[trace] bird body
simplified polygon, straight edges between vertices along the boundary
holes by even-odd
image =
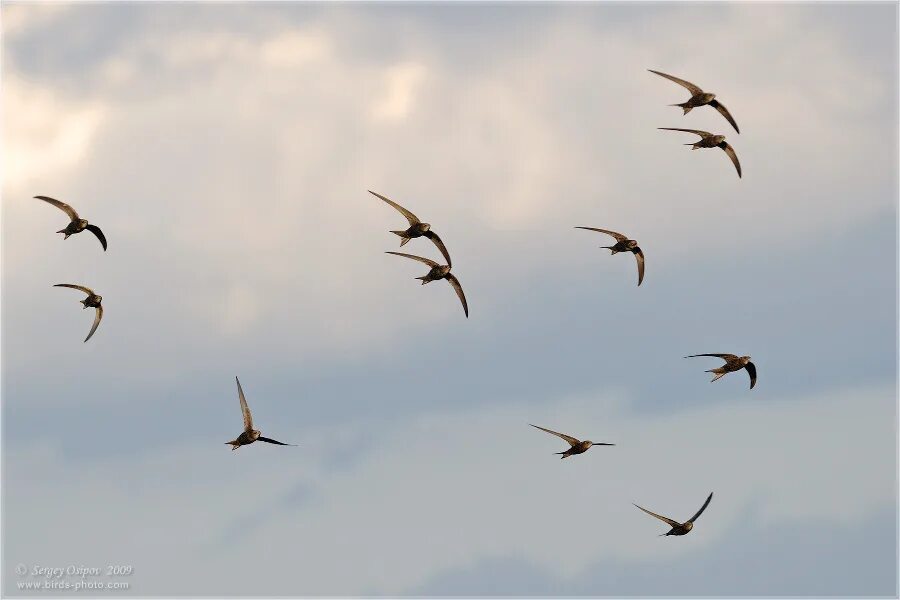
[[[452,274],[450,265],[441,265],[435,261],[426,258],[404,253],[389,251],[387,253],[404,257],[424,263],[430,267],[429,271],[426,275],[415,278],[422,281],[422,285],[438,280],[443,279],[447,280],[456,293],[462,304],[466,317],[468,317],[468,308],[466,298],[460,283],[456,277]]]
[[[104,310],[102,304],[102,296],[98,295],[90,288],[84,286],[73,284],[55,284],[54,287],[64,287],[78,290],[87,294],[86,298],[80,301],[83,305],[83,309],[90,307],[96,309],[95,314],[95,318],[91,329],[84,342],[88,341],[97,329],[102,319]]]
[[[751,356],[739,356],[732,354],[715,353],[711,354],[707,354],[689,355],[684,358],[705,356],[716,357],[725,360],[725,364],[720,367],[705,371],[716,375],[710,382],[714,382],[728,373],[746,369],[750,377],[750,389],[754,388],[757,378],[757,373],[755,365],[751,361]]]
[[[238,378],[235,377],[237,384],[244,425],[244,430],[236,439],[224,443],[232,445],[232,452],[241,446],[251,444],[257,441],[262,441],[273,444],[287,446],[293,446],[293,444],[287,444],[268,438],[262,436],[259,430],[254,429],[252,416],[240,383]]]
[[[643,253],[636,240],[633,240],[622,234],[614,231],[592,227],[576,226],[576,228],[604,233],[613,237],[618,241],[613,246],[601,247],[611,250],[611,255],[621,252],[632,252],[636,258],[638,271],[638,286],[640,286],[644,277],[645,263],[645,258]]]
[[[739,178],[743,176],[741,166],[735,151],[731,145],[727,142],[725,136],[712,133],[700,130],[677,128],[662,127],[657,129],[692,133],[700,136],[702,138],[695,143],[684,144],[692,146],[692,150],[700,148],[709,148],[718,147],[722,149],[732,162],[736,169]]]
[[[105,236],[99,227],[91,224],[86,220],[80,217],[76,211],[69,205],[61,201],[45,196],[36,196],[33,198],[42,200],[58,208],[67,214],[70,219],[70,223],[64,228],[56,232],[64,234],[64,240],[70,236],[81,232],[85,230],[89,230],[97,237],[105,252],[107,248],[107,242]]]
[[[448,265],[453,265],[446,247],[439,236],[435,232],[431,231],[431,225],[422,221],[414,214],[397,203],[382,195],[369,190],[369,192],[394,208],[404,216],[409,221],[409,227],[405,230],[396,230],[390,231],[401,238],[401,247],[412,239],[420,237],[425,237],[431,240],[443,255],[446,260]]]
[[[635,504],[633,505],[644,512],[670,525],[671,529],[660,536],[671,536],[669,535],[680,536],[685,535],[692,530],[694,521],[702,514],[709,504],[713,495],[712,491],[703,505],[697,513],[686,522],[680,523],[674,520],[648,510]]]
[[[613,446],[616,444],[606,443],[595,443],[589,440],[580,440],[571,436],[554,431],[537,425],[529,424],[531,426],[561,438],[571,445],[568,450],[554,454],[561,454],[561,460],[570,456],[583,453],[593,446]]]
[[[686,88],[691,94],[691,98],[683,103],[669,105],[681,107],[684,115],[688,114],[692,109],[707,105],[716,109],[734,128],[737,133],[741,133],[734,119],[726,107],[716,99],[716,94],[704,91],[698,86],[692,83],[674,76],[650,69],[647,70],[676,83]]]

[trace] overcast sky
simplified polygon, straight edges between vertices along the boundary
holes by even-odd
[[[26,4],[3,2],[3,134],[2,239],[3,594],[17,595],[15,566],[134,565],[129,595],[897,595],[897,4],[862,4]],[[469,320],[446,282],[418,285],[426,266],[394,256],[405,220],[366,189],[386,194],[432,224],[447,245],[470,306]],[[709,106],[681,115],[688,91],[649,72],[648,67],[681,76],[717,94],[741,126],[740,136]],[[296,448],[257,444],[233,452],[224,444],[242,431],[234,375],[240,377],[259,430]],[[64,199],[107,234],[108,252],[87,232],[62,241],[65,214],[31,197],[40,194]],[[690,151],[691,136],[656,127],[699,128],[728,136],[744,167],[742,180],[719,149]],[[750,354],[760,374],[752,392],[744,371],[708,383],[717,360],[682,356],[710,352]],[[658,537],[667,527],[631,506],[632,501],[677,519],[688,519],[712,490],[715,498],[688,537]],[[640,288],[631,254],[609,255],[610,238],[574,226],[612,228],[638,240],[648,259]],[[528,422],[615,445],[559,461],[565,442],[527,426]],[[104,297],[105,320],[85,345],[92,318],[73,290],[52,288],[55,283],[87,284]],[[434,245],[420,238],[402,250],[437,259]]]

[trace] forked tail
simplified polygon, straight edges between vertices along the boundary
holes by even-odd
[[[684,103],[676,104],[672,104],[668,106],[674,106],[681,107],[683,110],[683,115],[687,114],[691,111],[693,107],[688,104],[690,103],[686,102]]]
[[[406,231],[391,231],[391,233],[393,233],[398,236],[402,238],[401,243],[401,247],[407,243],[411,238],[407,236]]]

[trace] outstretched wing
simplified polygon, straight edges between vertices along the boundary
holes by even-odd
[[[682,79],[675,77],[671,75],[650,69],[647,70],[651,72],[668,79],[688,89],[692,94],[692,95],[696,95],[704,91],[699,87],[694,84]]]
[[[411,259],[416,260],[432,267],[440,266],[437,262],[436,262],[427,258],[417,256],[409,254],[391,251],[387,251],[386,253],[406,257]]]
[[[86,225],[86,229],[92,232],[99,240],[105,252],[107,248],[107,242],[105,237],[103,233],[100,228],[91,224]]]
[[[703,505],[696,514],[692,517],[686,522],[693,522],[702,514],[709,504],[713,495],[712,491]]]
[[[686,129],[682,128],[677,128],[661,127],[657,129],[666,130],[686,132],[695,134],[700,136],[704,138],[709,137],[713,135],[712,133],[701,130]]]
[[[618,241],[624,241],[628,239],[627,237],[619,233],[609,230],[602,229],[598,228],[581,226],[576,226],[575,228],[594,231],[598,232],[605,233],[614,237]]]
[[[736,154],[732,146],[724,141],[719,144],[719,147],[723,149],[733,163],[737,171],[739,178],[742,177],[742,172],[740,163]]]
[[[438,235],[434,231],[429,230],[423,235],[433,242],[442,254],[447,262],[446,264],[452,267],[452,262],[446,247]]]
[[[531,426],[561,438],[570,444],[570,446],[574,446],[580,443],[580,440],[571,436],[564,434],[542,427],[536,425],[530,424]]]
[[[239,393],[239,398],[242,412],[245,432],[249,432],[253,430],[253,425],[251,412],[249,408],[241,385],[238,378],[236,376],[236,380]]]
[[[61,201],[45,196],[35,196],[36,199],[40,199],[53,205],[62,210],[69,216],[70,220],[76,220],[80,218],[77,212],[69,205]]]
[[[261,436],[257,438],[257,441],[261,441],[273,444],[285,446],[296,446],[293,444],[289,444],[277,441],[273,439]]]
[[[711,106],[715,108],[721,115],[725,117],[734,128],[737,133],[740,133],[739,129],[734,119],[726,107],[717,100],[713,99],[709,104]]]
[[[636,247],[632,249],[632,251],[636,258],[639,278],[638,285],[640,285],[644,277],[644,273],[645,263],[644,255],[640,247]]]
[[[671,519],[658,514],[648,510],[635,504],[632,504],[644,512],[668,524],[673,527],[679,527],[683,525]]]
[[[456,277],[451,274],[446,275],[446,279],[454,289],[462,304],[466,316],[468,319],[468,310],[466,298],[460,283]]]
[[[84,286],[77,285],[73,284],[56,284],[52,287],[63,287],[75,289],[79,290],[89,295],[94,295],[94,291],[91,289]]]
[[[384,196],[370,190],[369,191],[370,193],[376,196],[399,211],[408,221],[411,226],[420,223],[420,220],[412,213],[398,204]]]
[[[757,373],[755,365],[751,362],[749,362],[745,365],[745,369],[748,371],[750,378],[750,389],[753,389],[757,380]]]
[[[102,305],[95,307],[95,318],[91,329],[84,341],[85,342],[89,340],[97,329],[99,325],[103,315],[103,309]]]
[[[717,357],[722,359],[726,361],[730,361],[739,358],[733,354],[719,354],[713,353],[711,354],[705,354],[691,355],[685,356],[685,358],[694,357]]]

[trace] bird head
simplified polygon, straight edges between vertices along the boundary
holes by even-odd
[[[716,94],[707,92],[702,94],[702,100],[707,103],[712,101],[716,96]]]
[[[741,356],[740,359],[741,363],[746,365],[748,363],[751,361],[751,357],[749,356]]]
[[[84,219],[79,219],[78,222],[78,227],[81,229],[83,229],[88,225],[88,221]]]
[[[684,529],[687,531],[691,531],[693,526],[693,523],[689,521],[690,522],[685,523],[684,525]]]
[[[726,139],[724,135],[715,135],[713,136],[712,137],[712,142],[716,145],[720,144],[726,140],[724,139]]]

